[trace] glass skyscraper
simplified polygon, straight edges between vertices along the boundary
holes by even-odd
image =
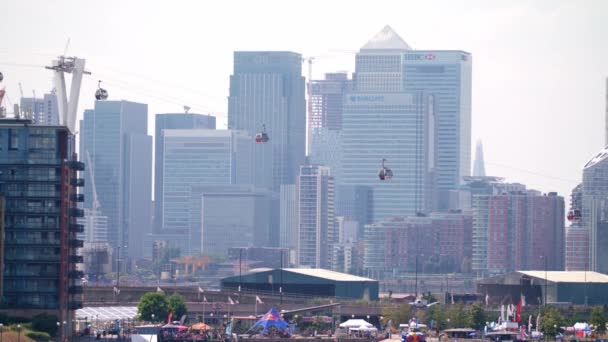
[[[440,209],[447,209],[448,203],[448,191],[457,188],[462,181],[462,177],[469,176],[471,167],[471,114],[472,58],[470,53],[462,51],[416,50],[406,52],[403,61],[404,82],[406,91],[423,91],[434,95],[436,104],[437,148],[436,180],[439,193],[438,204]]]
[[[252,170],[256,187],[265,188],[278,193],[282,184],[293,184],[305,156],[305,134],[306,126],[304,82],[301,68],[302,60],[300,54],[292,52],[279,52],[256,51],[252,52],[234,52],[234,72],[230,79],[230,90],[228,114],[228,129],[247,130],[252,137],[263,129],[264,124],[271,141],[263,144],[255,144],[253,138],[251,142],[254,146]]]
[[[147,104],[124,101],[96,101],[94,110],[86,110],[80,124],[80,150],[84,160],[89,153],[95,181],[96,191],[101,213],[108,218],[108,234],[107,241],[114,247],[129,247],[122,250],[132,257],[143,257],[143,247],[140,238],[150,231],[151,221],[152,144],[152,137],[147,134]],[[85,192],[85,208],[92,208],[92,188],[86,187]],[[92,184],[90,174],[86,172],[84,177],[88,184]]]
[[[154,207],[155,226],[157,231],[161,229],[163,220],[162,214],[163,202],[163,183],[164,179],[163,174],[164,155],[162,146],[164,141],[163,130],[168,129],[216,129],[216,116],[188,113],[165,113],[155,115],[155,150],[154,154],[155,156],[154,195]]]

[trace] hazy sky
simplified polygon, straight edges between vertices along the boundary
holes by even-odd
[[[39,66],[49,64],[54,55],[62,54],[69,37],[68,54],[86,58],[87,68],[94,74],[84,80],[79,111],[92,107],[97,80],[103,79],[112,99],[125,99],[149,104],[149,132],[153,133],[153,113],[181,112],[183,104],[191,106],[193,111],[217,115],[219,127],[225,127],[229,81],[234,50],[291,50],[307,56],[322,56],[314,63],[313,78],[321,78],[324,72],[354,69],[354,52],[386,24],[390,25],[415,49],[460,49],[473,53],[473,150],[477,139],[483,139],[487,173],[545,191],[557,191],[566,197],[580,179],[583,164],[604,145],[606,77],[608,73],[608,1],[485,1],[378,1],[287,1],[214,1],[38,0],[19,0],[2,2],[0,25],[0,71],[4,72],[7,94],[13,102],[19,98],[18,82],[22,83],[25,96],[31,96],[33,88],[39,95],[51,89],[51,73]]]

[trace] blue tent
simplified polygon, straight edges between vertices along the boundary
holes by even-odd
[[[261,334],[263,335],[267,333],[267,330],[271,327],[276,327],[277,331],[282,332],[288,330],[289,326],[287,322],[283,319],[281,317],[275,308],[271,308],[267,313],[263,315],[261,319],[256,322],[248,331],[257,332],[261,330]]]

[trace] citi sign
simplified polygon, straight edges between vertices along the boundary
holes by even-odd
[[[405,60],[423,61],[426,60],[430,61],[435,59],[435,55],[433,54],[408,54],[406,55],[405,56]]]
[[[380,102],[384,101],[384,96],[380,96],[376,95],[372,96],[363,96],[359,95],[361,96],[350,96],[350,101],[353,102]]]

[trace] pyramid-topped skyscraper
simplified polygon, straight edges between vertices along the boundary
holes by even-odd
[[[392,28],[391,26],[387,25],[379,32],[360,49],[363,50],[399,50],[403,51],[407,50],[411,50],[411,48],[404,39],[397,34]]]
[[[484,177],[486,176],[484,159],[483,152],[483,148],[481,140],[477,141],[475,158],[473,170],[473,176],[476,177]]]

